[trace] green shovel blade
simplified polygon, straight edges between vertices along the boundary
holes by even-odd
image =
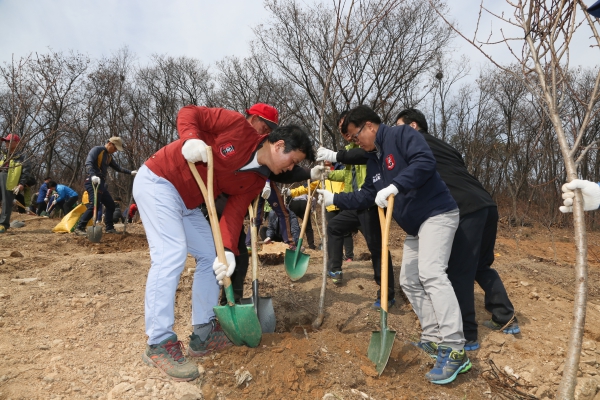
[[[284,261],[285,268],[286,272],[292,281],[295,281],[303,277],[305,274],[309,265],[310,255],[301,252],[302,242],[302,238],[300,238],[297,246],[295,250],[286,249]]]
[[[216,316],[223,330],[231,341],[238,346],[245,345],[249,347],[257,347],[261,341],[262,333],[261,326],[253,305],[240,305],[233,303],[233,290],[231,286],[227,286],[225,289],[228,304],[224,306],[217,306],[213,308]]]
[[[390,331],[387,326],[387,312],[381,309],[381,331],[373,331],[372,334],[368,349],[368,357],[376,366],[376,370],[380,376],[386,366],[390,356],[396,333],[395,331]]]

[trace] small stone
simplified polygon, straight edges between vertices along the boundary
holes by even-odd
[[[43,377],[43,380],[46,382],[54,382],[56,379],[57,375],[56,373],[52,373]]]
[[[49,350],[50,348],[50,346],[46,344],[42,344],[44,345],[40,345],[38,348],[41,350]]]
[[[530,283],[525,281],[521,281],[520,283],[523,287],[527,287],[531,285]]]
[[[18,251],[13,251],[10,253],[10,257],[23,257],[23,254]]]
[[[599,382],[597,378],[577,378],[577,384],[575,389],[574,398],[576,400],[593,400],[596,393]]]

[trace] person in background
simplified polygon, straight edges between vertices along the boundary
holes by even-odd
[[[116,197],[115,200],[115,209],[113,213],[113,222],[116,223],[123,223],[125,222],[125,218],[121,209],[121,204],[122,200],[120,197]]]
[[[278,215],[274,210],[271,210],[268,215],[268,225],[260,228],[259,235],[264,244],[269,244],[273,242],[284,242],[284,238],[281,234],[281,226]],[[290,209],[286,210],[289,217],[289,224],[294,243],[296,245],[298,244],[300,229],[297,217]]]
[[[306,194],[302,195],[299,195],[293,198],[289,204],[289,210],[295,213],[298,218],[304,218],[305,211],[309,200]],[[314,233],[310,217],[310,213],[308,219],[306,223],[305,231],[308,248],[312,250],[316,250],[316,247],[314,243]],[[312,198],[310,200],[312,203]]]
[[[73,208],[77,201],[79,197],[78,193],[69,187],[61,184],[57,184],[55,181],[51,181],[47,184],[48,190],[55,192],[50,198],[45,198],[44,201],[49,201],[53,203],[53,208],[59,209],[63,210],[64,215],[67,215]]]
[[[128,223],[132,223],[133,219],[135,216],[138,210],[138,209],[134,199],[131,205],[128,210],[127,215]]]
[[[40,187],[38,193],[36,203],[36,208],[37,206],[36,213],[39,217],[43,211],[44,212],[45,212],[47,208],[47,204],[45,200],[47,193],[48,188],[47,185],[51,180],[50,176],[44,178],[44,181]]]
[[[87,205],[87,209],[83,214],[74,233],[81,236],[88,236],[85,229],[89,220],[92,218],[94,206],[94,192],[93,185],[97,185],[97,190],[98,196],[97,203],[104,205],[105,233],[119,233],[114,228],[113,216],[115,207],[114,201],[109,191],[106,182],[109,167],[119,172],[136,176],[137,170],[131,171],[122,167],[114,161],[112,154],[118,151],[123,151],[123,143],[121,137],[111,137],[104,146],[97,146],[91,149],[87,157],[85,165],[88,176],[85,181],[84,186],[88,194],[89,202]]]
[[[24,191],[28,181],[31,177],[31,163],[27,160],[23,145],[19,136],[15,134],[10,134],[0,139],[5,145],[5,153],[0,156],[0,190],[2,193],[2,209],[0,213],[0,234],[5,233],[10,227],[10,220],[15,196]]]

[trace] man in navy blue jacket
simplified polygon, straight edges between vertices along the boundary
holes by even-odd
[[[122,167],[114,161],[112,155],[117,151],[123,151],[123,145],[121,137],[111,137],[104,146],[97,146],[91,149],[87,157],[85,165],[88,176],[85,181],[84,186],[88,194],[90,201],[87,205],[87,209],[83,214],[76,230],[75,234],[83,236],[87,235],[86,230],[87,223],[93,217],[94,199],[94,194],[93,185],[99,186],[97,191],[98,197],[97,202],[105,206],[105,233],[118,233],[114,228],[113,215],[116,205],[107,187],[106,180],[109,167],[121,173],[129,174],[135,176],[138,170],[131,171]]]
[[[464,350],[465,341],[459,305],[446,271],[454,236],[459,220],[458,208],[448,189],[436,171],[436,162],[430,149],[420,133],[408,126],[389,127],[381,123],[379,116],[367,106],[361,105],[351,110],[344,121],[342,132],[350,134],[360,147],[367,151],[367,176],[360,192],[334,194],[324,190],[318,190],[325,205],[333,204],[342,209],[361,209],[370,206],[374,201],[380,207],[386,207],[388,197],[393,193],[396,197],[392,216],[406,232],[400,278],[400,284],[420,320],[422,331],[419,347],[426,347],[433,343],[437,348],[436,365],[425,377],[435,384],[445,384],[454,381],[457,375],[470,370],[471,364]]]

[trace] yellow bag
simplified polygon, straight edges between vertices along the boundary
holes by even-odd
[[[80,218],[87,208],[84,204],[80,204],[62,218],[62,219],[51,231],[59,233],[64,232],[73,232],[78,223]],[[93,219],[92,217],[86,226],[93,226]]]
[[[89,196],[87,190],[84,190],[84,192],[82,198],[82,204],[88,204],[89,202]]]

